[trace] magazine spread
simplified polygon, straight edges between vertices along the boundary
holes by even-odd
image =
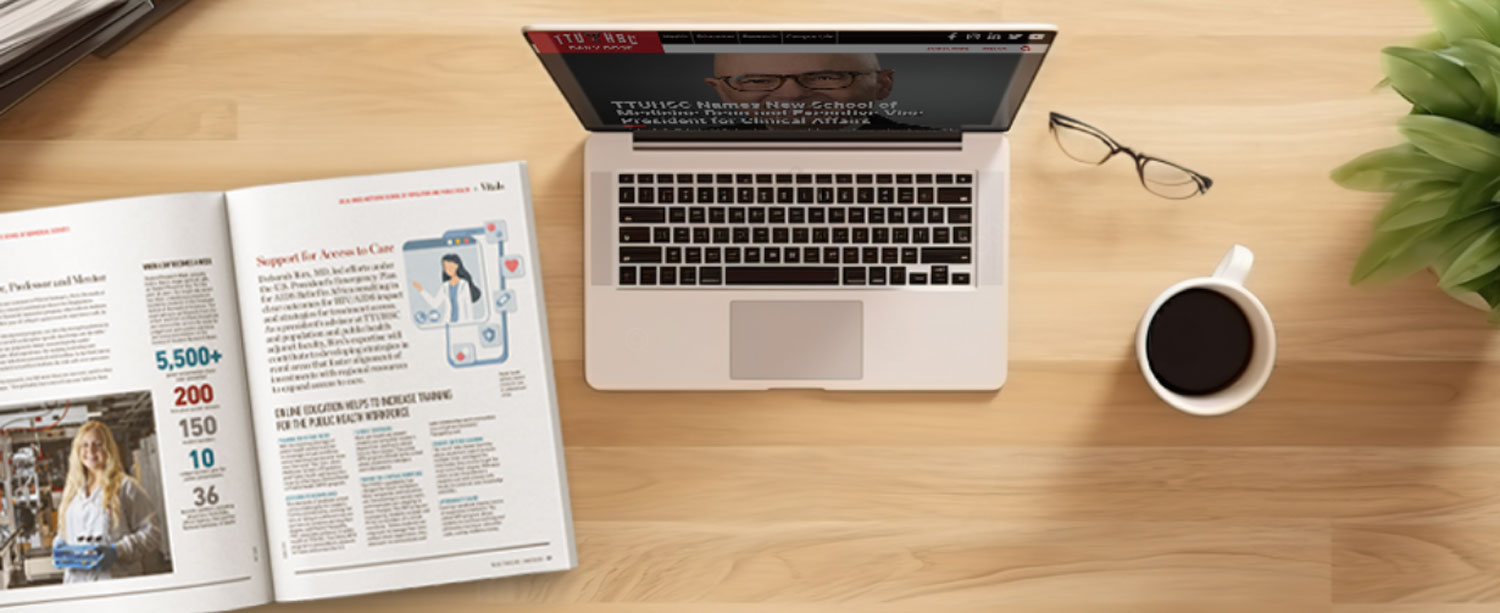
[[[211,610],[573,568],[576,561],[525,165],[511,163],[250,188],[222,193],[152,196],[0,215],[0,478],[0,609],[94,610],[102,601],[138,609]]]

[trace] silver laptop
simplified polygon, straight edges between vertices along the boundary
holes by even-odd
[[[1010,150],[1006,134],[1056,34],[1055,26],[1034,24],[884,25],[608,25],[527,26],[523,33],[590,135],[584,152],[586,380],[597,389],[689,389],[998,390],[1006,379]]]

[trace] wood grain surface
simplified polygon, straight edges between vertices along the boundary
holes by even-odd
[[[1365,150],[1398,142],[1392,121],[1407,109],[1396,94],[1372,89],[1379,78],[1378,50],[1430,29],[1412,0],[1010,0],[710,3],[682,0],[619,3],[579,0],[197,0],[105,62],[91,58],[0,119],[0,210],[88,200],[518,159],[530,161],[581,563],[573,572],[264,608],[274,612],[514,610],[600,613],[998,611],[1469,613],[1500,610],[1500,342],[1481,314],[1439,293],[1428,275],[1372,291],[1348,287],[1348,270],[1368,236],[1379,196],[1341,191],[1326,178],[1329,169]],[[1011,375],[1000,393],[600,393],[582,380],[581,128],[517,32],[526,23],[601,21],[851,21],[1044,21],[1062,31],[1014,130]],[[1156,401],[1139,375],[1130,347],[1136,321],[1151,299],[1170,282],[1206,273],[1236,241],[1257,252],[1251,284],[1276,319],[1281,352],[1271,383],[1256,403],[1223,419],[1190,419]],[[1080,117],[1128,144],[1210,174],[1216,187],[1200,200],[1168,201],[1147,194],[1124,161],[1093,169],[1061,156],[1045,131],[1049,109]]]

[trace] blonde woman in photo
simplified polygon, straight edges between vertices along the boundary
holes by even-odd
[[[64,583],[81,583],[140,575],[143,570],[143,558],[160,545],[154,507],[140,483],[125,473],[118,447],[108,427],[101,422],[91,421],[84,424],[72,444],[55,546],[65,543],[71,545],[96,544],[105,561],[98,570],[65,569]]]

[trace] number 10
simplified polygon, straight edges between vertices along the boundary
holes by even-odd
[[[214,454],[211,448],[206,448],[199,450],[191,450],[189,454],[193,461],[194,469],[203,468],[211,468],[214,464]]]

